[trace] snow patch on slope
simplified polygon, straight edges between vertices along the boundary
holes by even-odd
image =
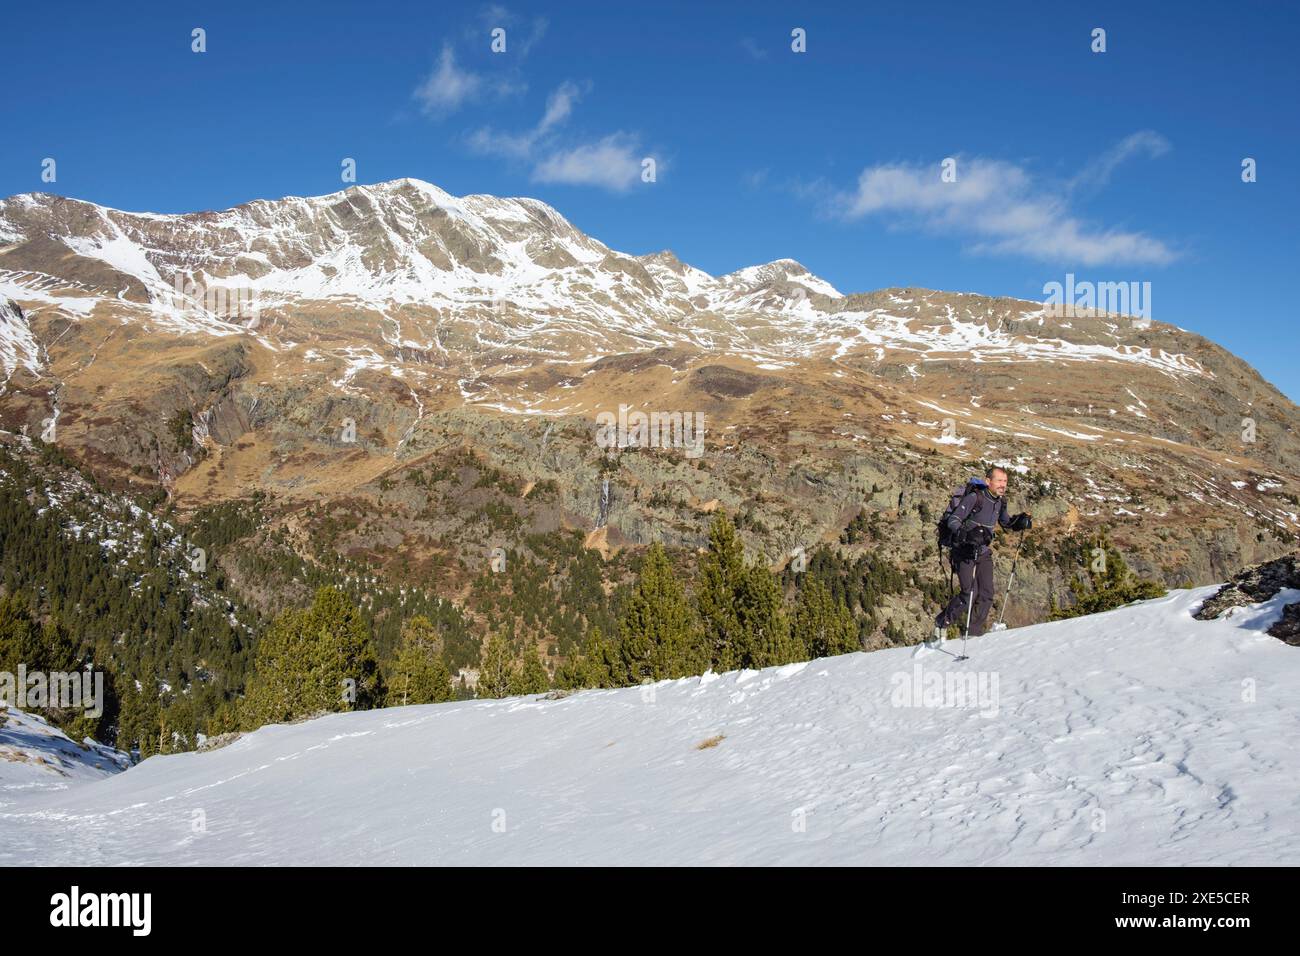
[[[24,315],[15,303],[4,297],[4,287],[0,284],[0,363],[6,384],[19,364],[35,374],[39,374],[40,360],[39,349]]]
[[[0,808],[5,808],[16,794],[66,789],[71,785],[97,780],[120,772],[130,765],[130,755],[87,739],[80,746],[42,717],[14,708],[0,708]]]

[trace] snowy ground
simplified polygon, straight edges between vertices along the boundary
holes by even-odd
[[[970,642],[971,659],[894,650],[616,691],[590,691],[551,701],[534,698],[424,706],[344,715],[262,730],[216,752],[153,758],[124,773],[55,792],[0,791],[0,862],[8,864],[850,864],[1300,864],[1300,720],[1300,651],[1262,633],[1297,591],[1219,622],[1195,622],[1189,615],[1214,589],[1203,587],[1100,616],[1007,631]],[[974,675],[975,699],[949,707],[924,706],[929,675]],[[903,699],[914,685],[923,689],[918,706]]]
[[[81,783],[100,779],[119,772],[129,765],[129,755],[101,745],[80,746],[39,716],[14,709],[0,709],[0,807],[7,807],[14,796],[23,792],[41,792],[63,790]]]

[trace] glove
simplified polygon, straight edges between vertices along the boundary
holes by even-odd
[[[1009,526],[1011,530],[1020,531],[1024,531],[1029,530],[1032,526],[1031,516],[1027,513],[1022,512],[1012,517],[1011,521]]]
[[[992,541],[994,536],[992,530],[986,526],[972,521],[968,521],[962,525],[962,540],[964,544],[971,547],[978,548],[989,545]]]

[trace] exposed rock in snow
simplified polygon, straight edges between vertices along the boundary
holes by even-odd
[[[1244,569],[1214,594],[1194,615],[1199,620],[1209,620],[1232,613],[1234,609],[1250,606],[1270,599],[1285,589],[1300,590],[1300,551]],[[1270,627],[1268,633],[1292,645],[1300,645],[1300,602],[1287,606],[1280,619]]]
[[[43,718],[15,708],[0,709],[0,814],[17,794],[65,789],[71,785],[104,778],[120,772],[130,765],[130,755],[90,740],[77,744]]]

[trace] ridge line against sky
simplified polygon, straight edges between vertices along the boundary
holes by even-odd
[[[295,13],[236,2],[214,10],[146,2],[131,19],[87,3],[73,20],[41,7],[10,11],[14,75],[39,78],[5,105],[6,128],[23,147],[0,156],[0,193],[53,192],[124,210],[185,212],[340,191],[343,162],[355,161],[358,184],[418,177],[452,193],[537,197],[606,245],[636,255],[667,249],[713,275],[789,257],[846,292],[912,286],[1041,301],[1045,284],[1065,279],[1151,282],[1153,319],[1197,331],[1243,358],[1294,400],[1300,393],[1289,278],[1300,255],[1300,191],[1294,187],[1300,135],[1292,122],[1300,75],[1294,56],[1300,13],[1265,2],[1137,9],[1113,2],[1060,11],[1014,1],[996,15],[945,1],[919,11],[763,3],[698,9],[682,2],[610,11],[597,4],[439,7],[400,0],[375,0],[359,17],[351,6],[324,1],[307,24]],[[57,160],[57,180],[42,182],[42,161]],[[1257,182],[1243,182],[1242,162],[1256,163]],[[1094,51],[1098,27],[1106,30],[1106,51]]]
[[[378,182],[358,182],[328,193],[306,196],[260,197],[219,209],[202,209],[171,213],[159,213],[155,210],[133,210],[108,207],[75,197],[54,193],[44,194],[75,202],[87,202],[100,208],[129,215],[181,217],[192,215],[229,212],[258,202],[277,202],[289,200],[318,200],[346,194],[349,189],[362,188],[372,188],[413,180],[439,188],[436,184],[410,177],[402,177],[398,179]],[[783,256],[772,260],[742,264],[726,273],[710,273],[715,279],[750,268],[769,265],[780,262],[793,263],[803,267],[815,277],[822,278],[815,268],[809,268],[807,264],[789,256]],[[1041,303],[1043,298],[1023,298],[1002,294],[969,289],[948,289],[932,288],[927,291],[977,295],[993,298],[1003,298],[1032,303]],[[876,292],[905,287],[896,285],[870,288],[836,289],[844,295]],[[676,256],[675,251],[670,248],[657,249],[639,253],[630,253],[603,243],[614,252],[642,257],[666,252]],[[464,199],[475,195],[507,200],[517,200],[542,201],[530,196],[496,196],[469,193],[451,198]],[[685,265],[699,269],[696,264],[678,257]],[[549,208],[568,219],[562,211],[547,203]],[[39,191],[21,195],[43,195]],[[601,241],[599,237],[583,231],[592,238]],[[12,199],[17,197],[10,196],[3,199]],[[914,286],[906,288],[923,288]]]

